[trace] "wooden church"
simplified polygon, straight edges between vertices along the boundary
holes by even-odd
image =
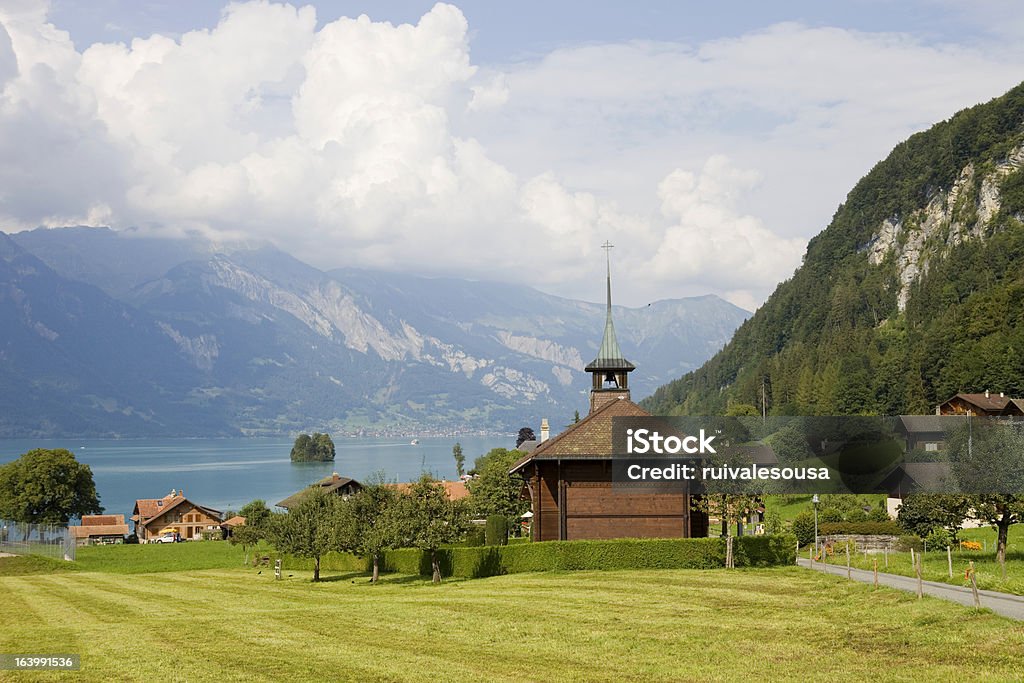
[[[610,267],[608,261],[606,322],[598,356],[584,368],[591,375],[590,410],[587,416],[558,435],[540,444],[516,463],[510,471],[523,474],[532,506],[532,541],[624,538],[629,537],[660,538],[685,537],[704,537],[708,535],[708,515],[694,508],[695,497],[687,492],[657,492],[642,486],[612,485],[612,424],[615,417],[650,417],[649,413],[631,401],[628,380],[635,366],[624,358],[617,341],[612,317]]]

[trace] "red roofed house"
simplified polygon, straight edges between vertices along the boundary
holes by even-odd
[[[102,544],[116,544],[123,543],[125,537],[129,532],[129,528],[124,519],[124,515],[88,515],[82,517],[80,526],[69,526],[70,535],[75,539],[77,545]]]
[[[616,338],[612,319],[610,273],[609,269],[605,331],[597,358],[584,369],[592,375],[589,415],[557,436],[541,443],[515,463],[511,471],[521,473],[526,481],[532,506],[531,534],[534,541],[593,539],[632,537],[663,538],[708,536],[708,514],[693,508],[694,497],[688,492],[655,492],[641,488],[612,491],[612,420],[617,417],[650,417],[648,413],[629,399],[628,375],[636,366],[623,358]]]
[[[450,481],[444,480],[437,482],[442,485],[449,500],[455,501],[460,500],[469,496],[469,491],[464,481]],[[400,493],[406,493],[412,488],[412,483],[393,483],[385,485],[396,490]]]
[[[173,527],[184,540],[200,539],[205,531],[220,531],[221,517],[220,511],[193,503],[183,496],[183,492],[179,493],[172,489],[171,494],[159,499],[137,499],[131,519],[134,523],[139,542],[144,543],[160,535],[162,530]]]

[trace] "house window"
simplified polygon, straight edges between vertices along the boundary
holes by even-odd
[[[925,452],[935,452],[939,450],[937,443],[931,442],[925,443]]]

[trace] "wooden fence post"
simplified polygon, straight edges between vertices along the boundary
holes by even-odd
[[[888,547],[885,547],[883,551],[885,568],[888,569]]]
[[[851,559],[849,541],[847,541],[846,546],[846,553],[847,575],[848,579],[852,578],[851,575]]]
[[[878,586],[878,565],[877,558],[873,558],[874,583],[874,589],[877,590]]]
[[[913,547],[911,547],[910,550],[911,559],[912,563],[912,567],[916,567],[916,559],[915,552]]]
[[[975,607],[980,609],[981,605],[975,575],[974,562],[970,561],[968,573],[973,595]]]
[[[918,553],[917,560],[915,567],[915,570],[917,578],[917,591],[918,597],[920,600],[923,596],[923,585],[922,574],[921,557]]]
[[[952,561],[951,552],[951,548],[948,544],[947,547],[948,572],[949,579],[953,577]]]

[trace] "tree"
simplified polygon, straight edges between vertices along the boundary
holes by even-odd
[[[496,448],[476,459],[474,466],[476,477],[466,483],[471,495],[469,502],[475,516],[485,518],[489,515],[500,514],[511,520],[516,520],[529,509],[529,501],[522,500],[523,479],[521,475],[508,473],[512,466],[522,455],[521,451]]]
[[[517,436],[516,445],[517,450],[525,441],[533,441],[537,439],[532,428],[523,426],[525,427],[520,428]]]
[[[241,508],[237,515],[244,517],[246,526],[259,527],[264,527],[268,524],[272,514],[263,499],[255,499]]]
[[[18,522],[41,524],[67,525],[71,518],[103,512],[90,467],[77,462],[73,454],[65,449],[33,449],[16,460],[0,467],[0,517]]]
[[[315,433],[311,435],[303,433],[296,438],[290,456],[293,462],[315,461],[320,462],[333,461],[336,455],[335,446],[330,436],[325,433]]]
[[[936,529],[942,529],[948,532],[953,540],[956,540],[957,534],[971,507],[971,501],[967,496],[952,494],[912,494],[905,497],[898,509],[897,522],[906,531],[922,538],[926,538]]]
[[[581,418],[580,419],[580,414],[578,408],[574,413],[574,424],[579,423]]]
[[[457,473],[460,479],[465,475],[464,465],[465,463],[465,456],[460,443],[458,441],[453,447],[452,452],[456,465]]]
[[[989,523],[997,532],[996,556],[1004,580],[1006,576],[1005,559],[1009,527],[1024,520],[1024,467],[1024,424],[992,419],[968,418],[963,425],[948,433],[947,450],[955,477],[960,490],[970,494],[969,501],[976,517]]]
[[[439,583],[441,579],[440,567],[437,556],[437,551],[441,545],[460,541],[468,526],[468,515],[464,504],[460,501],[451,501],[447,496],[444,487],[425,473],[417,482],[413,484],[407,494],[399,496],[395,508],[397,518],[401,520],[401,534],[406,545],[412,546],[430,554],[432,570],[432,582]]]
[[[335,548],[337,537],[336,503],[340,498],[319,490],[312,490],[298,505],[290,509],[287,513],[272,516],[270,539],[279,551],[313,559],[314,563],[314,583],[320,580],[320,560],[322,556]]]
[[[360,556],[369,556],[372,561],[372,571],[371,582],[376,583],[379,577],[379,562],[384,551],[398,546],[402,539],[402,517],[397,505],[397,495],[393,489],[384,485],[383,481],[372,482],[354,495],[339,504],[339,547]]]
[[[242,507],[238,514],[245,518],[245,523],[233,528],[228,539],[232,545],[240,545],[245,549],[256,545],[262,540],[268,539],[271,533],[271,525],[273,513],[267,507],[264,500],[256,499]]]
[[[1002,578],[1006,580],[1006,551],[1009,527],[1014,524],[1024,522],[1024,495],[999,494],[972,496],[974,513],[976,517],[989,523],[997,532],[996,559],[1000,566]]]

